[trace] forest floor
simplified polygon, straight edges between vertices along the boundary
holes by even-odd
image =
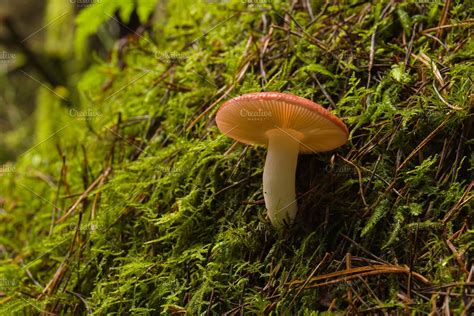
[[[473,134],[474,73],[473,8],[463,1],[381,1],[377,2],[337,1],[207,1],[171,0],[158,6],[152,20],[147,20],[157,1],[139,1],[138,9],[128,2],[102,0],[82,10],[77,17],[73,51],[67,59],[67,65],[84,62],[80,55],[89,52],[90,66],[79,72],[70,66],[67,85],[38,91],[35,142],[14,161],[0,166],[0,314],[93,314],[97,315],[216,314],[290,314],[294,315],[343,314],[466,314],[474,313],[473,216],[474,141]],[[215,112],[224,101],[241,94],[261,91],[288,92],[313,100],[340,117],[350,129],[349,142],[335,151],[299,156],[296,183],[299,209],[295,225],[281,235],[270,225],[263,201],[262,180],[266,148],[242,145],[223,135],[215,125]],[[137,20],[147,24],[115,42],[109,38],[108,55],[90,51],[86,44],[88,36],[106,31],[102,23],[116,19],[115,11],[123,24]]]

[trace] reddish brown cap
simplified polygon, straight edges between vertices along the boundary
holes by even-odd
[[[280,129],[295,138],[301,143],[300,152],[304,153],[328,151],[343,145],[348,139],[348,130],[345,124],[338,118],[320,105],[301,97],[286,93],[272,92],[261,92],[241,95],[226,102],[221,106],[216,115],[217,126],[224,134],[240,142],[247,144],[253,144],[268,145],[267,132],[273,129]]]

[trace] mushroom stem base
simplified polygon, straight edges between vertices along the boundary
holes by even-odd
[[[297,204],[295,192],[295,175],[300,144],[297,138],[293,135],[290,130],[274,129],[267,133],[269,139],[268,150],[263,175],[263,187],[265,203],[271,223],[278,229],[282,228],[285,224],[292,225],[297,212]]]

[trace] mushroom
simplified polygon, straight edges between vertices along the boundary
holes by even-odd
[[[263,173],[263,187],[264,199],[270,220],[274,227],[281,229],[285,224],[292,225],[297,212],[297,204],[295,192],[295,177],[298,154],[330,151],[344,144],[348,138],[348,130],[345,124],[338,118],[320,105],[301,97],[286,93],[272,92],[261,92],[241,95],[225,102],[219,109],[216,115],[216,122],[220,131],[226,135],[244,144],[257,144],[267,146],[268,150]]]

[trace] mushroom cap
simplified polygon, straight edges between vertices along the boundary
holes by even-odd
[[[268,131],[278,129],[300,142],[300,152],[305,153],[329,151],[343,145],[348,140],[348,130],[346,126],[340,119],[320,105],[304,98],[287,93],[273,92],[261,92],[257,93],[250,93],[239,96],[225,102],[219,109],[216,115],[216,122],[219,129],[226,135],[242,143],[268,145]]]

